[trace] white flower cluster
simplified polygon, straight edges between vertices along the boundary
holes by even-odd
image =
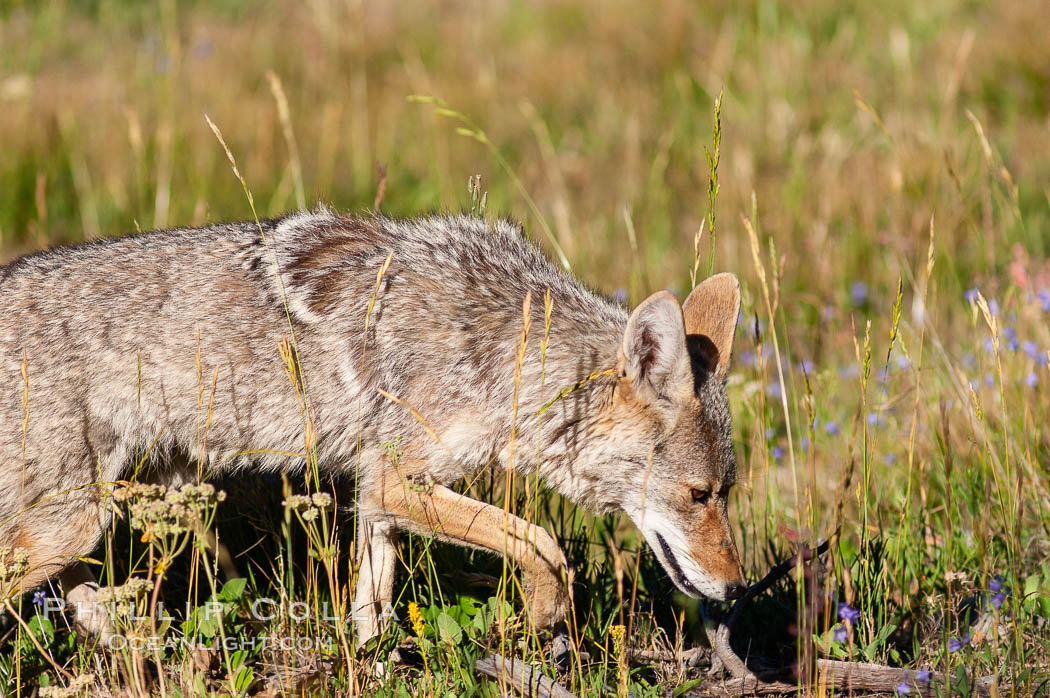
[[[40,698],[74,698],[80,695],[94,683],[95,679],[94,674],[83,674],[73,678],[70,682],[69,686],[49,686],[40,688],[39,695]]]
[[[319,516],[320,512],[332,506],[332,499],[330,495],[322,492],[318,492],[311,495],[292,495],[282,502],[283,506],[289,510],[299,512],[304,521],[314,521]]]
[[[96,602],[106,605],[111,605],[115,612],[122,615],[131,615],[134,611],[137,600],[143,597],[154,586],[149,580],[141,578],[130,578],[123,585],[99,588]]]
[[[134,483],[113,492],[114,501],[128,504],[133,528],[160,537],[181,534],[191,529],[193,523],[201,518],[203,512],[225,499],[225,492],[216,490],[212,484],[204,483],[198,485],[188,484],[177,490],[154,484]]]
[[[20,581],[29,571],[29,552],[23,547],[10,548],[0,548],[0,598],[5,598],[13,592]]]

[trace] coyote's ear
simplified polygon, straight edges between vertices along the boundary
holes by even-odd
[[[676,298],[668,291],[659,291],[650,296],[633,311],[628,321],[622,344],[622,372],[630,381],[635,390],[647,398],[662,396],[670,397],[678,392],[680,387],[691,389],[692,386],[682,310]]]
[[[740,305],[740,293],[738,278],[730,273],[720,273],[710,277],[695,287],[686,300],[683,306],[686,333],[689,337],[690,346],[696,346],[705,357],[714,373],[723,378],[727,376]]]

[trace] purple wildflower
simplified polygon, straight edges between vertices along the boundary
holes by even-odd
[[[198,41],[194,47],[194,53],[197,58],[206,59],[212,55],[213,49],[213,45],[210,40],[204,39],[205,40]]]
[[[47,597],[46,592],[42,590],[38,590],[38,591],[34,593],[32,603],[38,607],[43,606]]]
[[[838,606],[838,617],[843,620],[849,622],[852,626],[860,619],[861,615],[860,611],[851,607],[846,602],[840,602]]]
[[[992,605],[996,610],[1001,609],[1007,597],[1011,595],[1012,591],[1010,586],[1004,584],[1004,581],[1001,575],[997,575],[989,582],[989,587],[992,592],[995,592],[990,601]]]
[[[867,415],[866,420],[869,426],[876,426],[878,423],[878,415],[876,412],[872,412]]]
[[[982,346],[983,350],[987,353],[992,353],[994,350],[994,344],[992,338],[988,337],[982,341]]]
[[[967,352],[963,357],[963,362],[966,366],[971,368],[976,365],[976,357],[973,352]]]
[[[842,625],[839,625],[834,628],[832,637],[835,642],[841,643],[845,643],[848,638],[848,631],[846,627]]]
[[[963,635],[961,639],[952,638],[949,643],[949,652],[957,652],[970,643],[970,636],[968,632]]]
[[[892,453],[888,453],[884,455],[883,459],[886,464],[891,466],[895,463],[896,459],[896,455]]]
[[[988,305],[989,313],[993,316],[998,316],[1000,313],[1000,307],[996,299],[991,299],[988,301]]]
[[[979,381],[975,379],[974,379],[969,382],[969,384],[970,388],[975,391],[979,390],[980,385]]]
[[[834,421],[830,421],[825,424],[825,429],[826,433],[832,436],[836,436],[841,432],[840,427],[838,423]]]
[[[740,353],[739,361],[744,365],[750,367],[755,365],[757,357],[755,353],[749,350],[746,350]]]
[[[991,387],[995,386],[995,379],[992,373],[986,373],[984,377],[984,382],[986,386]]]
[[[908,368],[911,364],[910,360],[905,356],[903,355],[897,358],[897,366],[903,369]]]
[[[1025,379],[1025,383],[1029,388],[1033,388],[1037,386],[1038,381],[1037,375],[1033,372],[1029,372]]]
[[[800,446],[802,450],[807,450],[810,442],[808,436],[804,436],[800,438]]]
[[[976,302],[977,297],[979,290],[976,286],[964,292],[964,297],[968,303],[972,303]]]
[[[924,683],[929,683],[931,679],[931,671],[923,669],[915,672],[914,677],[917,682]]]
[[[783,449],[779,446],[775,446],[772,450],[772,454],[774,459],[778,461],[783,457],[784,453]]]
[[[850,292],[851,300],[855,306],[861,306],[867,301],[868,293],[868,289],[866,285],[863,281],[856,281],[851,285]]]
[[[1029,340],[1024,340],[1021,345],[1023,350],[1025,354],[1029,356],[1030,358],[1035,359],[1039,351],[1037,343]]]
[[[897,695],[906,695],[910,693],[911,689],[909,685],[906,681],[902,681],[897,685],[896,690]]]
[[[767,395],[773,398],[778,398],[782,396],[781,388],[779,382],[772,382],[767,385],[766,391]]]
[[[613,291],[612,297],[615,302],[621,305],[626,305],[628,301],[629,297],[628,292],[625,288],[618,288]]]
[[[1046,312],[1050,312],[1050,293],[1046,289],[1042,289],[1036,294],[1039,300],[1043,311]]]
[[[1002,335],[1009,341],[1012,340],[1016,343],[1018,338],[1018,335],[1016,330],[1012,325],[1008,325],[1003,327]]]
[[[812,374],[814,370],[814,366],[813,362],[807,359],[805,359],[799,362],[799,369],[806,374]]]

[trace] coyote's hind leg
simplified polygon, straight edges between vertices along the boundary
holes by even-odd
[[[59,580],[67,606],[73,608],[75,629],[82,634],[96,637],[101,644],[106,645],[112,636],[111,620],[105,607],[97,601],[99,586],[95,575],[85,562],[77,560],[59,575]]]
[[[76,626],[83,632],[101,635],[104,640],[108,627],[104,612],[95,603],[97,588],[93,574],[78,557],[90,554],[97,544],[108,520],[108,514],[97,492],[91,486],[59,494],[27,508],[11,522],[12,548],[24,548],[29,553],[29,572],[18,584],[24,592],[40,586],[50,579],[58,578],[67,596],[67,603],[74,608]]]

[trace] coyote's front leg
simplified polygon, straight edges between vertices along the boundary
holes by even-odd
[[[569,609],[568,584],[570,577],[566,559],[555,541],[546,530],[509,513],[498,507],[469,498],[441,485],[416,483],[391,469],[384,474],[380,504],[384,513],[398,527],[445,541],[509,556],[520,564],[526,576],[526,599],[532,624],[538,628],[550,628],[566,617]],[[369,628],[360,619],[358,623],[359,635],[377,632],[379,628]],[[374,595],[363,603],[376,603]],[[360,607],[363,602],[355,602],[355,607]]]
[[[388,618],[392,604],[397,552],[397,532],[392,522],[385,520],[374,520],[361,516],[358,523],[358,577],[352,606],[356,629],[356,642],[359,647],[368,640],[381,632]]]

